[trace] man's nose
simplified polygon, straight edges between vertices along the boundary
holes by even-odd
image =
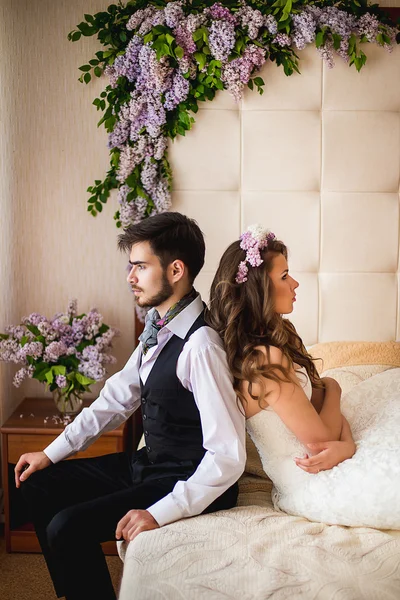
[[[130,284],[135,282],[136,280],[137,282],[137,278],[136,276],[133,267],[129,272],[127,278],[127,282]]]

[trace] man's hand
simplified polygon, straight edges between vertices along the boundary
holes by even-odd
[[[51,460],[47,456],[44,452],[33,452],[24,454],[20,457],[16,465],[14,470],[15,474],[15,479],[16,487],[19,488],[20,486],[20,482],[26,480],[33,472],[44,469],[52,464]]]
[[[159,528],[159,524],[147,510],[140,510],[130,510],[119,522],[116,529],[116,540],[123,538],[126,541],[131,541],[141,532]]]
[[[313,454],[313,456],[304,458],[295,458],[296,465],[308,473],[317,473],[321,471],[330,469],[347,459],[351,458],[357,450],[353,440],[348,440],[346,441],[332,441],[307,444],[307,446]]]

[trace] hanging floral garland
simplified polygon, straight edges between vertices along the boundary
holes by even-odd
[[[96,53],[94,58],[81,67],[81,82],[89,83],[92,76],[108,76],[109,84],[93,104],[104,113],[98,124],[104,124],[108,134],[111,164],[104,180],[97,180],[89,189],[88,211],[94,216],[101,212],[113,189],[118,189],[119,208],[114,217],[117,226],[125,228],[150,215],[169,210],[171,206],[171,189],[172,175],[168,159],[168,141],[191,130],[199,102],[212,100],[218,90],[227,89],[237,102],[241,99],[245,86],[263,93],[264,80],[256,74],[267,60],[277,63],[288,77],[295,71],[300,72],[296,52],[313,43],[329,68],[333,68],[335,54],[360,71],[367,59],[360,46],[366,42],[375,43],[390,51],[395,43],[400,43],[399,28],[377,4],[369,6],[367,0],[278,0],[269,2],[258,0],[227,0],[215,3],[204,0],[130,0],[126,4],[110,5],[106,11],[88,15],[67,38],[75,42],[82,36],[96,35],[105,49]]]

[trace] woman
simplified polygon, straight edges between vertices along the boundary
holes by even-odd
[[[397,439],[400,428],[400,369],[392,369],[374,377],[378,392],[374,401],[365,402],[369,383],[360,384],[345,396],[341,405],[341,389],[334,379],[319,377],[312,359],[291,322],[282,316],[292,312],[299,283],[289,275],[286,246],[275,235],[259,226],[250,226],[240,239],[229,246],[222,257],[211,288],[207,320],[223,339],[237,394],[247,418],[247,429],[259,452],[265,471],[274,483],[273,500],[276,508],[317,521],[335,524],[400,529],[400,451]],[[351,427],[357,431],[357,453],[349,424],[344,414],[349,415]]]

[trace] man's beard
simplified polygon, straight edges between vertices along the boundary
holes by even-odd
[[[139,297],[136,298],[136,302],[139,307],[146,308],[150,308],[158,306],[163,303],[170,298],[173,294],[173,289],[166,276],[165,272],[163,272],[161,284],[161,288],[158,293],[153,296],[149,298],[145,299],[144,297],[142,301]]]

